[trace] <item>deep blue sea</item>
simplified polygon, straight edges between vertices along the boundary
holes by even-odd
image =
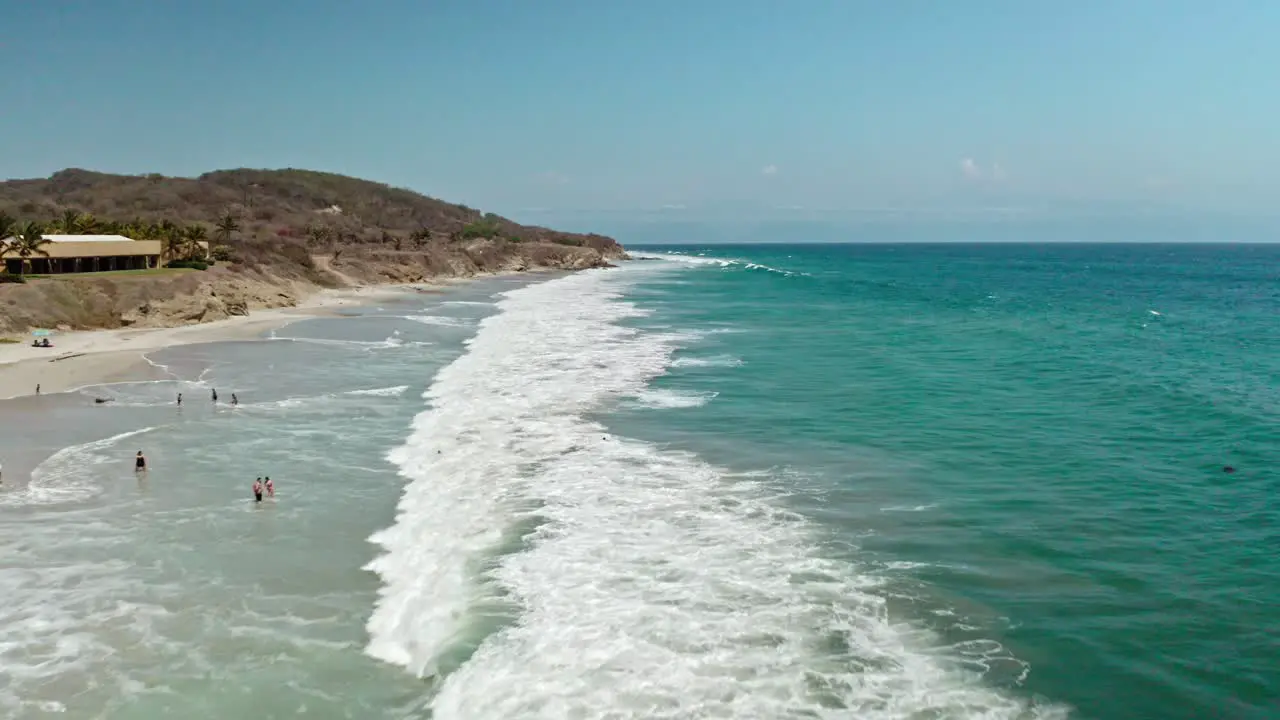
[[[838,559],[884,603],[882,621],[967,668],[1009,697],[1063,706],[1080,718],[1280,718],[1280,245],[1015,245],[665,246],[656,252],[680,254],[691,267],[637,284],[627,295],[648,313],[636,325],[694,335],[646,392],[665,410],[638,409],[611,422],[620,431],[742,471],[761,470],[821,542],[815,553]],[[919,705],[903,700],[897,717],[1015,717],[962,711],[898,656],[889,665],[908,676]],[[876,694],[862,682],[865,658],[883,650],[876,639],[837,633],[828,639],[848,657],[845,704]]]
[[[1,404],[1,439],[6,485],[0,492],[0,716],[19,718],[373,718],[506,719],[1275,720],[1280,710],[1280,245],[795,245],[655,246],[611,270],[488,280],[295,323],[256,341],[171,348],[148,356],[162,377]],[[248,484],[262,473],[276,478],[277,498],[252,504]],[[190,401],[176,409],[175,392],[199,398],[238,391],[239,408]],[[147,477],[135,477],[129,461],[140,447],[152,458]]]

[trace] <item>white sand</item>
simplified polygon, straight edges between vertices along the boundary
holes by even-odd
[[[405,293],[404,287],[374,287],[323,291],[308,298],[296,307],[253,311],[249,315],[208,323],[168,328],[57,332],[50,339],[54,346],[50,349],[30,347],[31,337],[27,335],[20,344],[0,344],[0,400],[34,394],[38,384],[42,393],[63,392],[88,385],[120,380],[144,374],[150,366],[143,357],[144,353],[173,346],[220,341],[253,339],[297,320],[328,315],[337,307],[359,304]]]

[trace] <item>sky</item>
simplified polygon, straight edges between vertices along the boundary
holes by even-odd
[[[1176,228],[1179,218],[1227,218],[1251,227],[1280,218],[1280,54],[1280,3],[1264,0],[1076,0],[864,1],[858,0],[505,0],[237,0],[170,2],[159,0],[0,0],[0,177],[42,177],[67,166],[111,172],[190,175],[227,167],[304,167],[374,179],[529,222],[602,230],[664,225],[911,223],[940,227],[1099,217],[1152,218]]]

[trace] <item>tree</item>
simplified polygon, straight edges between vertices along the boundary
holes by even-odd
[[[233,234],[237,232],[241,229],[234,215],[228,210],[219,220],[215,225],[215,233],[222,244],[230,244]]]
[[[306,233],[309,243],[313,247],[320,247],[326,244],[332,236],[332,232],[328,227],[317,225],[313,225],[306,228]]]
[[[65,209],[58,220],[54,224],[59,231],[64,234],[79,234],[80,222],[80,213],[73,209]]]
[[[419,249],[431,240],[431,232],[426,226],[421,226],[410,234],[410,238],[415,248]]]
[[[0,211],[0,246],[2,246],[15,232],[18,225],[17,220],[6,213]]]
[[[30,258],[35,256],[48,258],[49,254],[43,247],[52,242],[44,237],[44,227],[39,223],[28,221],[16,227],[14,236],[4,248],[4,255],[15,255],[21,259],[20,274],[25,274],[30,265]]]
[[[200,244],[207,239],[207,229],[202,224],[193,224],[186,227],[184,233],[184,237],[186,241],[186,257],[205,259],[207,254]]]
[[[162,253],[170,260],[181,259],[185,257],[186,245],[187,241],[184,228],[167,219],[160,222],[156,227],[157,234],[162,243]]]
[[[174,234],[165,235],[160,237],[163,257],[169,260],[181,259],[186,247],[186,238],[181,234],[176,233]]]
[[[80,234],[95,234],[102,231],[104,223],[89,213],[84,213],[79,216],[77,227]]]

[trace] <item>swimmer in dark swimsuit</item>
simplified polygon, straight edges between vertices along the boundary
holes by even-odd
[[[231,405],[233,406],[237,406],[238,404],[238,399],[235,393],[232,393],[231,400]]]
[[[218,399],[218,395],[217,394],[216,389],[212,389],[211,392],[211,398],[213,403],[217,403]]]
[[[142,451],[140,450],[136,453],[135,464],[135,472],[142,472],[147,470],[147,463]]]
[[[260,503],[263,498],[263,487],[261,477],[255,480],[253,487],[254,501]]]

